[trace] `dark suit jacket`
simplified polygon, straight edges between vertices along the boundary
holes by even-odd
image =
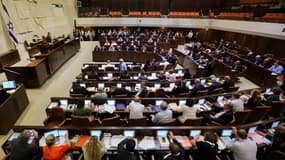
[[[138,153],[136,152],[131,152],[125,149],[125,145],[128,141],[127,137],[126,139],[125,139],[118,144],[118,151],[117,158],[115,159],[120,160],[138,160],[140,159]]]
[[[86,90],[87,89],[78,85],[74,85],[73,88],[73,92],[71,93],[78,94],[88,95],[90,93]]]
[[[147,97],[148,97],[149,93],[147,89],[148,88],[143,88],[143,89],[139,94],[138,96],[142,98]]]
[[[210,86],[208,90],[210,91],[214,91],[213,90],[221,87],[223,85],[219,82],[213,82],[211,86]]]
[[[19,139],[16,139],[12,141],[11,146],[11,160],[31,160],[36,157],[38,157],[39,159],[40,153],[39,143],[37,139],[35,142],[35,144],[23,144],[19,142]]]
[[[236,64],[238,65],[234,64],[232,67],[232,71],[233,70],[236,72],[241,72],[242,70],[242,65],[240,64]]]
[[[225,112],[224,114],[217,118],[213,119],[213,121],[223,125],[225,125],[232,121],[233,119],[233,112],[231,111],[227,111],[229,112]]]
[[[125,94],[130,95],[130,91],[126,90],[123,86],[122,88],[116,88],[115,91],[115,95],[120,95]]]
[[[199,83],[195,85],[194,90],[199,91],[204,90],[205,89],[204,85],[203,85],[200,83]]]
[[[189,88],[185,86],[178,86],[178,87],[173,89],[172,94],[175,95],[179,95],[181,93],[185,93],[189,92]]]
[[[229,88],[230,87],[234,87],[234,81],[230,80],[225,80],[223,84],[222,85],[222,86],[225,90]]]

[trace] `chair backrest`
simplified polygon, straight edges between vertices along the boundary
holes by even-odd
[[[171,120],[158,123],[159,126],[175,126],[176,124],[176,119],[174,118],[172,119]]]
[[[84,127],[88,126],[92,126],[93,124],[93,123],[89,121],[89,117],[87,116],[81,116],[71,115],[72,125],[73,126],[81,127],[85,126]]]
[[[131,126],[148,126],[148,124],[147,117],[142,117],[144,118],[134,119],[130,119],[128,120],[128,124],[126,125]]]
[[[105,67],[105,71],[114,71],[114,67]]]
[[[238,111],[234,113],[235,121],[233,124],[234,125],[240,125],[244,124],[247,120],[252,111],[253,110],[246,110],[244,111]]]
[[[154,97],[160,97],[164,98],[167,97],[163,89],[159,88],[161,89],[157,89],[154,94]]]
[[[208,90],[204,90],[202,91],[197,91],[195,95],[195,97],[206,96],[208,94]]]
[[[279,150],[271,152],[268,154],[267,153],[266,160],[284,160],[285,156],[285,153],[281,151],[277,151]]]
[[[44,126],[51,128],[55,127],[59,127],[63,126],[66,120],[65,119],[61,121],[52,119],[53,118],[50,117],[46,118],[43,122]]]
[[[222,88],[217,88],[212,91],[207,94],[217,94],[222,93],[224,89]]]
[[[267,114],[271,108],[271,106],[256,106],[258,107],[254,108],[248,118],[247,122],[255,122],[263,119]]]
[[[203,118],[201,117],[196,117],[198,118],[194,118],[186,119],[184,123],[184,124],[181,125],[185,126],[200,126],[202,122]]]
[[[116,116],[108,118],[103,119],[101,125],[104,126],[121,126],[120,116],[118,115],[116,115]]]
[[[190,97],[190,93],[188,92],[186,93],[181,93],[176,96],[177,97]]]
[[[276,101],[272,101],[270,105],[271,105],[271,108],[267,115],[270,117],[280,117],[283,111],[284,113],[285,109],[285,102]]]
[[[58,107],[56,107],[52,108],[49,112],[49,114],[48,114],[51,119],[54,120],[58,121],[62,121],[66,119],[66,114],[64,110],[62,108]]]

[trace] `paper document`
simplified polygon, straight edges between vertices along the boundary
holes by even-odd
[[[145,150],[150,149],[156,148],[155,142],[153,137],[149,136],[144,136],[144,137],[138,144],[138,148],[143,149]]]

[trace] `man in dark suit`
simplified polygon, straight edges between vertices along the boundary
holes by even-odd
[[[114,94],[114,96],[119,95],[126,95],[130,96],[130,91],[126,89],[126,85],[124,84],[123,83],[121,88],[116,88]]]
[[[231,80],[231,77],[227,75],[224,77],[224,81],[221,87],[223,87],[225,91],[226,90],[230,88],[230,87],[234,87],[234,85],[235,85],[233,80]]]
[[[89,93],[86,88],[85,88],[79,85],[81,84],[78,83],[74,83],[70,92],[74,94],[79,94],[88,95]]]
[[[232,72],[241,72],[242,70],[242,66],[239,60],[235,61],[232,67]]]
[[[119,160],[140,160],[139,155],[135,150],[136,143],[135,140],[129,137],[125,139],[118,144],[118,154],[116,159]]]
[[[203,84],[201,84],[200,79],[195,79],[194,81],[195,85],[193,89],[191,91],[191,96],[195,96],[195,94],[199,91],[205,90],[205,88]]]
[[[149,92],[146,87],[144,82],[141,82],[141,87],[139,91],[137,92],[136,96],[140,97],[141,98],[148,97],[149,93]]]
[[[209,91],[210,92],[214,90],[215,89],[223,87],[221,86],[223,85],[219,82],[218,82],[216,78],[213,78],[211,81],[212,84],[210,85],[208,89]]]
[[[186,85],[186,81],[182,81],[181,84],[182,85],[176,86],[174,87],[172,91],[172,95],[176,96],[182,93],[188,93],[190,91],[188,87]]]

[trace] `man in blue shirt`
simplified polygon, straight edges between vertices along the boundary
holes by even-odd
[[[123,59],[122,58],[118,61],[120,61],[120,71],[127,71],[127,66]]]
[[[271,71],[273,75],[280,75],[282,73],[283,69],[284,68],[280,65],[279,64],[278,62],[274,62],[274,63],[269,69],[269,71]]]

